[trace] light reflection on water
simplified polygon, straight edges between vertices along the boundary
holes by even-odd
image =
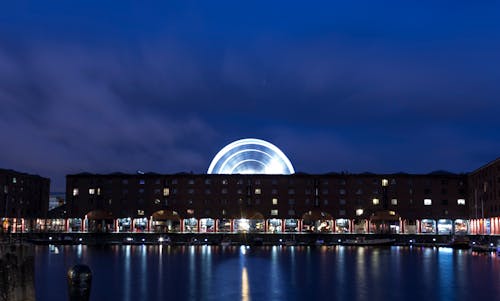
[[[96,247],[80,246],[60,246],[58,254],[51,253],[48,247],[36,247],[35,267],[35,280],[37,300],[48,301],[67,300],[66,283],[66,270],[76,263],[87,263],[93,271],[93,278],[91,300],[246,300],[299,300],[303,299],[366,300],[464,300],[487,298],[500,295],[500,258],[491,254],[479,256],[474,255],[469,251],[459,251],[443,248],[388,247],[384,248],[344,247],[287,247],[283,246],[261,247],[244,247],[187,246],[183,247],[157,246],[120,246]]]

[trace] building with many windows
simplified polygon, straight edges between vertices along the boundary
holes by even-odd
[[[471,220],[471,234],[483,234],[487,235],[491,234],[500,235],[500,158],[497,159],[477,169],[469,174],[468,179],[469,187],[468,194],[470,202],[469,207],[469,216]]]
[[[199,232],[323,232],[356,233],[437,233],[441,234],[466,233],[468,229],[467,175],[436,173],[424,175],[396,174],[357,174],[335,173],[319,175],[299,174],[288,175],[234,174],[221,175],[184,173],[167,175],[151,173],[141,174],[83,174],[67,175],[67,230],[80,231],[126,231]]]
[[[5,232],[12,231],[28,231],[35,230],[38,219],[45,219],[47,216],[49,200],[50,180],[37,175],[33,175],[6,169],[0,169],[0,215],[2,223],[1,229]]]

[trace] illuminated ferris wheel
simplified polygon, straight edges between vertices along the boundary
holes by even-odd
[[[217,153],[211,163],[207,172],[209,174],[294,174],[294,169],[290,161],[282,151],[274,145],[266,141],[258,139],[249,138],[235,141],[229,144]]]

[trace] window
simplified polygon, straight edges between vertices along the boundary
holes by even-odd
[[[389,183],[388,179],[382,179],[382,186],[385,187],[389,185]]]
[[[208,185],[212,184],[211,183],[211,179],[207,179],[209,178],[205,179],[204,183]]]
[[[347,212],[343,209],[341,209],[340,211],[339,209],[339,214],[340,216],[344,216],[346,213]]]
[[[221,191],[222,194],[227,194],[228,192],[227,188],[223,188]]]
[[[289,199],[288,201],[289,205],[295,205],[295,199]]]
[[[432,200],[430,199],[424,199],[424,205],[428,206],[432,205]]]
[[[223,185],[227,185],[228,184],[228,180],[227,179],[223,179],[222,182]]]
[[[276,198],[272,198],[272,203],[273,205],[277,205],[278,203],[278,199]]]
[[[292,216],[295,215],[295,210],[293,209],[289,209],[288,211],[288,215]]]
[[[194,185],[195,182],[194,179],[189,179],[188,181],[188,185]]]
[[[95,189],[94,188],[90,188],[89,191],[89,195],[94,195],[95,193]]]
[[[13,177],[12,179],[12,183],[15,184],[17,183],[17,181],[16,177]]]
[[[143,216],[144,214],[144,210],[137,210],[137,214],[140,216]]]
[[[443,199],[441,202],[441,205],[448,205],[448,200],[447,199]]]
[[[139,189],[139,193],[142,194],[144,193],[144,189],[140,188],[142,189]]]
[[[392,198],[394,199],[391,199],[391,205],[397,205],[398,204],[398,200],[396,198]]]
[[[359,195],[363,194],[363,193],[362,189],[357,189],[356,194],[357,195]]]
[[[395,216],[394,215],[396,214],[395,211],[389,211],[389,215]]]
[[[306,195],[311,195],[311,189],[306,189],[305,192]]]
[[[255,184],[258,185],[262,184],[261,183],[260,179],[256,179],[258,180],[255,180]]]
[[[163,188],[163,196],[169,196],[170,193],[170,189],[168,188]]]
[[[145,180],[144,179],[140,179],[139,182],[140,185],[144,185],[145,184]]]
[[[328,189],[323,189],[322,192],[323,195],[328,195],[328,191],[329,193]]]
[[[339,205],[345,205],[346,204],[346,200],[344,199],[340,199],[339,203],[341,204]]]
[[[291,195],[295,194],[295,190],[293,189],[289,189],[288,192],[289,195]]]
[[[188,188],[188,194],[194,194],[194,189],[190,188],[189,190]]]
[[[465,199],[458,199],[457,202],[458,205],[465,205]]]
[[[340,189],[339,192],[340,195],[345,195],[346,194],[346,190],[344,189]]]
[[[205,194],[207,195],[211,194],[211,190],[209,189],[205,189]]]
[[[171,183],[174,185],[178,184],[178,180],[176,179],[172,179]]]
[[[190,215],[194,214],[195,210],[194,212],[194,209],[187,209],[186,212],[189,216]]]
[[[160,194],[160,189],[154,189],[154,194],[156,195]]]
[[[261,193],[261,188],[256,188],[254,192],[255,192],[256,195],[260,195]]]
[[[381,201],[377,198],[373,198],[372,203],[373,201],[373,205],[378,205],[380,202]]]
[[[271,212],[272,217],[273,216],[277,216],[278,214],[278,210],[276,209],[272,209]]]
[[[122,184],[127,185],[128,184],[128,180],[127,179],[123,179],[122,182]]]
[[[157,205],[161,203],[160,199],[156,198],[154,201],[154,205],[155,204]]]
[[[79,195],[79,190],[78,188],[74,188],[73,191],[73,196],[75,196]],[[5,188],[4,191],[8,190],[7,189],[7,186],[3,187]]]
[[[155,182],[156,185],[158,185],[162,182],[161,181],[160,179],[156,179]]]
[[[326,199],[324,199],[324,205],[328,205],[328,200]]]
[[[363,211],[364,213],[363,209],[357,209],[355,213],[356,213],[356,216],[360,216],[363,215]]]

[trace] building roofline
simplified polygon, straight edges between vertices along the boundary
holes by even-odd
[[[500,162],[500,157],[498,157],[494,160],[493,160],[478,168],[469,173],[469,175],[472,175],[477,173],[484,169],[489,167],[499,162]]]

